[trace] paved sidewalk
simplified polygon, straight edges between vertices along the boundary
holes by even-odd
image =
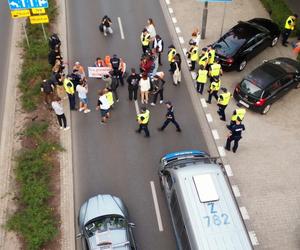
[[[235,191],[248,230],[252,232],[251,236],[256,249],[280,249],[294,250],[299,249],[300,202],[300,190],[299,183],[300,171],[298,167],[300,147],[299,139],[300,133],[298,128],[300,123],[298,107],[300,99],[298,90],[293,90],[275,104],[274,104],[268,114],[264,116],[248,110],[244,122],[246,129],[243,138],[240,142],[240,146],[236,154],[224,152],[223,147],[228,132],[224,122],[220,121],[216,112],[217,107],[215,102],[207,107],[203,106],[204,112],[212,118],[209,124],[212,130],[221,155],[226,163],[231,166],[233,175],[230,179]],[[269,18],[267,13],[261,4],[259,0],[235,0],[231,3],[209,3],[207,32],[205,41],[200,41],[200,48],[215,41],[230,28],[240,20],[246,20],[256,17],[262,17]],[[169,8],[169,11],[183,48],[188,48],[188,42],[192,31],[195,27],[199,27],[202,19],[202,9],[204,4],[191,0],[165,0]],[[227,87],[232,93],[236,84],[248,73],[260,64],[265,59],[269,59],[281,56],[296,57],[292,53],[291,48],[285,48],[279,44],[274,48],[269,48],[250,61],[243,72],[226,72],[222,78],[222,85]],[[228,119],[236,106],[233,99],[226,111]],[[221,31],[224,9],[226,5],[223,32]],[[198,98],[207,98],[207,91],[206,93]]]

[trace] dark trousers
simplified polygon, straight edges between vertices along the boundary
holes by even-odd
[[[218,99],[218,93],[217,95],[218,91],[210,91],[209,93],[207,102],[210,103],[211,103],[212,96],[213,98],[214,96],[217,101]]]
[[[44,91],[44,102],[48,105],[50,105],[53,97],[53,93],[52,92],[50,93],[45,93]]]
[[[150,45],[145,45],[147,46],[142,45],[142,49],[144,54],[147,53],[147,50],[149,53],[150,49]]]
[[[153,103],[156,103],[158,95],[160,95],[160,100],[163,100],[163,89],[162,89],[158,91],[154,94],[153,99]]]
[[[218,112],[219,116],[220,114],[220,119],[224,121],[226,120],[225,114],[225,110],[227,106],[228,105],[224,105],[218,104],[219,109]]]
[[[164,123],[162,127],[161,126],[161,130],[163,130],[167,127],[170,122],[172,122],[175,126],[177,130],[181,130],[179,125],[175,119],[176,118],[167,118]]]
[[[75,110],[75,103],[76,105],[75,100],[75,94],[73,94],[73,95],[68,93],[68,96],[70,108],[71,110]]]
[[[56,115],[59,123],[60,127],[62,127],[66,128],[67,127],[67,123],[66,118],[64,114],[60,115]]]
[[[197,92],[201,94],[203,94],[204,84],[206,83],[203,83],[197,82]]]
[[[238,147],[238,143],[241,138],[242,137],[237,137],[229,136],[227,139],[225,148],[230,151],[231,146],[231,142],[234,141],[234,144],[232,150],[233,152],[237,152],[236,151]]]
[[[282,44],[286,44],[289,37],[292,31],[288,29],[284,29],[282,33]]]
[[[160,67],[162,65],[161,58],[161,52],[158,52],[158,60]]]
[[[190,71],[195,70],[196,61],[191,61],[191,65],[190,70],[192,70]]]
[[[128,86],[129,98],[130,102],[132,99],[137,100],[137,96],[138,88],[136,87],[137,88],[129,87]]]
[[[118,101],[119,100],[118,91],[117,93],[117,88],[113,90],[112,89],[113,96],[115,101]]]
[[[142,129],[145,133],[145,136],[147,137],[151,136],[150,135],[148,127],[148,124],[139,124],[139,129],[136,131],[139,133],[141,133]]]
[[[121,85],[124,86],[124,82],[123,75],[122,71],[117,69],[113,69],[113,75],[117,77],[117,78],[120,82]]]

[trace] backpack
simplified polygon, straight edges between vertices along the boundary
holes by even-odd
[[[56,46],[61,44],[61,42],[57,34],[52,34],[49,38],[49,48],[51,49],[55,49]]]

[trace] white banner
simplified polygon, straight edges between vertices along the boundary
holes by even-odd
[[[91,78],[102,78],[103,75],[107,75],[111,70],[111,68],[109,67],[88,67],[88,76]]]

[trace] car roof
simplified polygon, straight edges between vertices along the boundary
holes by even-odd
[[[114,196],[107,194],[103,195],[100,194],[91,198],[81,206],[86,208],[84,219],[84,225],[90,221],[98,217],[109,215],[119,215],[123,217],[125,217],[125,216],[122,210],[119,206],[116,200],[118,198]]]
[[[287,72],[288,73],[299,73],[300,71],[300,63],[295,60],[291,59],[292,58],[283,57],[279,57],[271,60],[267,62],[270,63],[277,65]]]
[[[253,23],[241,21],[239,21],[237,25],[232,28],[232,30],[235,34],[235,35],[240,37],[243,38],[247,39],[247,40],[251,38],[257,34],[262,32],[265,31],[261,29],[260,30],[258,25]]]

